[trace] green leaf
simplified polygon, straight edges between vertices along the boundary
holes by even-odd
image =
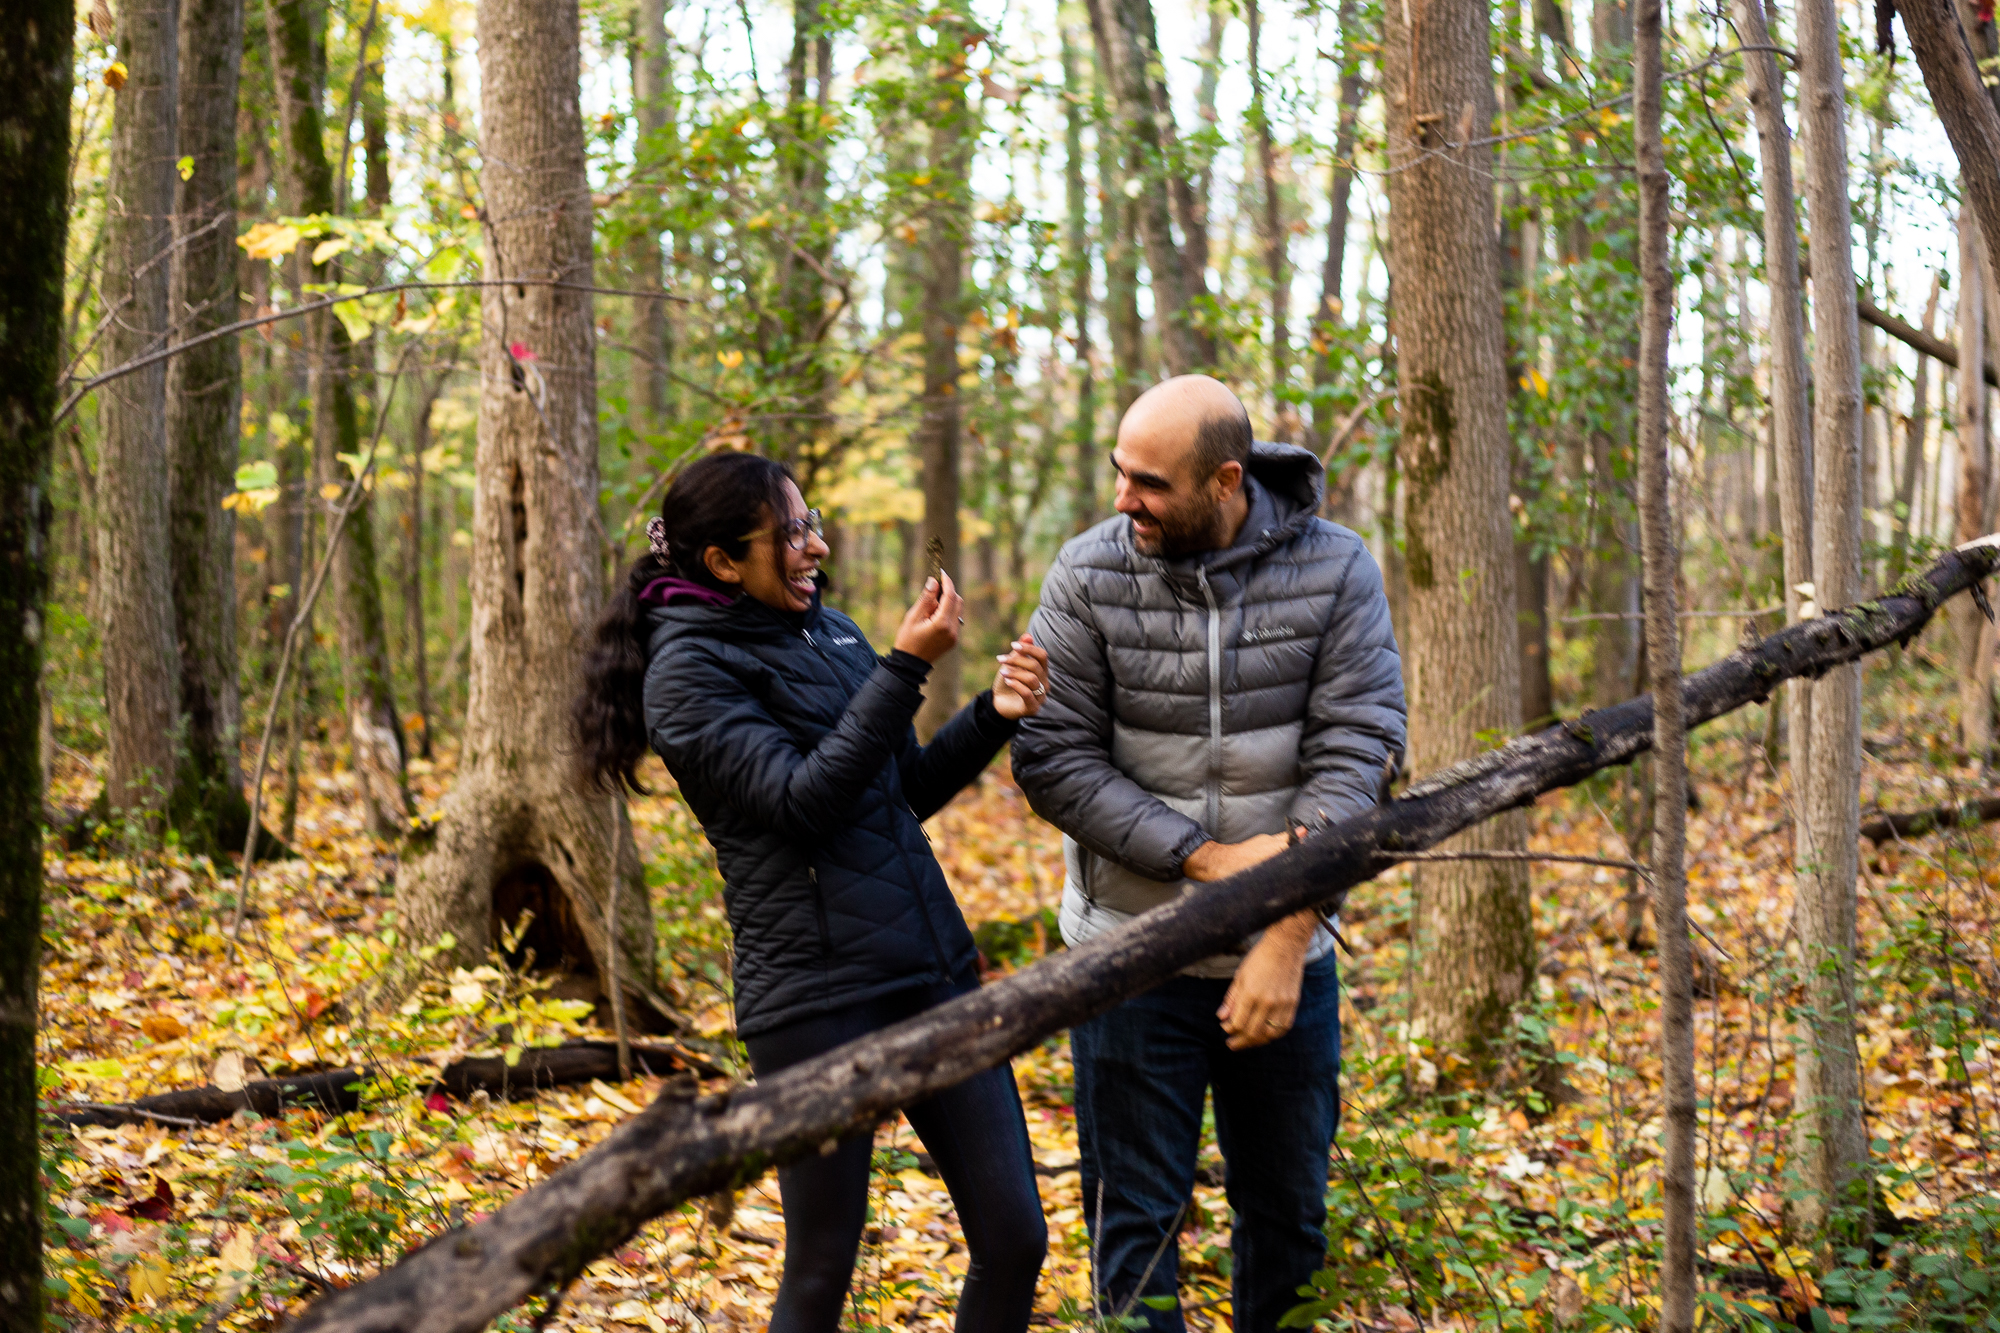
[[[275,487],[278,483],[276,468],[270,461],[257,461],[239,466],[235,474],[235,488],[239,491],[261,490]]]

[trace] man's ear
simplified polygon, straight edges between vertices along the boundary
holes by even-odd
[[[1217,488],[1217,499],[1222,502],[1227,502],[1234,496],[1242,484],[1244,469],[1242,464],[1230,459],[1217,468],[1214,478]]]
[[[719,581],[729,584],[742,584],[743,574],[737,563],[718,546],[710,545],[703,551],[703,562],[711,574]]]

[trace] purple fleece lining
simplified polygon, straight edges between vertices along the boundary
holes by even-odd
[[[679,602],[716,607],[726,607],[735,600],[732,596],[679,577],[664,576],[650,582],[639,594],[639,600],[643,605],[672,606]]]

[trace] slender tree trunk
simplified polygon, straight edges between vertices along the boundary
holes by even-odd
[[[446,373],[437,376],[418,404],[412,420],[409,505],[404,548],[404,595],[406,626],[420,729],[419,754],[427,761],[433,757],[434,716],[430,691],[425,609],[426,581],[424,571],[426,521],[424,499],[427,477],[425,457],[431,446],[431,420],[436,401],[446,382]]]
[[[567,709],[580,680],[581,650],[603,600],[593,302],[589,292],[542,286],[495,286],[482,292],[481,386],[473,521],[471,675],[458,777],[432,838],[406,862],[404,888],[415,941],[456,940],[447,956],[462,963],[484,959],[491,940],[496,895],[513,902],[538,895],[544,920],[569,910],[593,960],[607,959],[606,913],[614,876],[619,880],[618,965],[628,1017],[638,1022],[647,1014],[655,972],[652,915],[623,801],[580,792],[573,776]],[[487,279],[534,275],[585,286],[592,282],[592,209],[578,96],[580,27],[576,0],[482,0],[477,14]],[[533,361],[515,357],[514,343],[536,353]]]
[[[1338,113],[1329,182],[1329,210],[1320,302],[1313,316],[1310,346],[1313,351],[1312,446],[1315,453],[1325,453],[1342,418],[1332,402],[1335,370],[1332,343],[1343,317],[1341,299],[1359,109],[1366,83],[1356,47],[1354,0],[1342,0],[1336,13],[1342,56],[1337,95]],[[1359,525],[1354,471],[1334,464],[1328,467],[1326,516],[1352,529]]]
[[[1751,103],[1759,137],[1766,284],[1771,294],[1770,401],[1782,546],[1784,598],[1788,623],[1798,620],[1804,600],[1803,586],[1812,584],[1812,460],[1808,445],[1809,428],[1804,315],[1791,162],[1791,136],[1784,119],[1782,85],[1776,60],[1769,50],[1746,49],[1744,57]],[[1795,792],[1804,794],[1803,775],[1810,770],[1811,686],[1797,681],[1784,688],[1789,752]],[[1762,0],[1733,0],[1737,23],[1745,48],[1772,46]]]
[[[1960,354],[1957,375],[1957,437],[1960,471],[1956,497],[1956,541],[1963,542],[1987,533],[1992,491],[1992,435],[1986,387],[1980,372],[1980,352],[1987,340],[1986,282],[1980,255],[1980,225],[1969,208],[1962,208],[1959,220],[1959,268],[1957,288],[1957,317]],[[1964,749],[1981,765],[1990,759],[1994,735],[1990,626],[1968,599],[1951,607],[1950,622],[1955,635],[1961,736]]]
[[[631,58],[638,140],[635,171],[650,175],[649,186],[664,187],[661,164],[672,157],[675,114],[670,45],[665,25],[666,0],[638,0]],[[674,416],[669,373],[673,351],[668,301],[637,300],[634,309],[634,356],[632,396],[636,429],[643,435],[659,432]],[[642,291],[663,290],[665,273],[657,223],[646,221],[631,243],[631,268],[635,289]],[[651,206],[642,206],[643,215],[652,217]]]
[[[1152,376],[1147,361],[1143,326],[1137,306],[1138,270],[1136,203],[1125,188],[1130,177],[1125,168],[1127,148],[1119,120],[1105,112],[1104,91],[1107,83],[1106,56],[1098,46],[1094,63],[1093,120],[1098,129],[1096,151],[1100,193],[1100,225],[1106,280],[1105,317],[1112,355],[1113,400],[1119,419],[1150,383]]]
[[[95,500],[97,575],[92,594],[101,625],[108,745],[105,796],[110,812],[160,812],[174,783],[180,666],[174,629],[169,532],[169,476],[165,400],[167,367],[163,362],[109,384],[101,391],[101,438]],[[177,20],[175,0],[131,0],[117,11],[119,50],[128,68],[127,82],[114,95],[102,292],[109,323],[101,343],[103,365],[117,365],[156,350],[166,342],[176,176]]]
[[[0,1333],[40,1333],[43,1316],[43,1202],[36,1070],[41,933],[43,766],[41,754],[45,607],[50,571],[52,425],[62,353],[74,16],[71,0],[19,0],[0,10],[0,85],[8,90],[0,152],[0,273],[0,626],[0,785]]]
[[[771,237],[783,304],[776,339],[779,367],[791,399],[778,434],[780,456],[792,463],[810,492],[815,470],[823,460],[819,446],[831,422],[829,398],[834,385],[823,354],[828,329],[826,272],[831,251],[831,232],[823,223],[827,206],[827,144],[825,111],[829,94],[831,51],[820,0],[793,0],[793,46],[787,66],[788,92],[778,157],[790,195],[787,222]]]
[[[1070,303],[1074,329],[1071,349],[1078,375],[1074,452],[1072,532],[1081,532],[1098,520],[1098,444],[1095,436],[1097,392],[1090,323],[1092,299],[1092,263],[1087,214],[1087,189],[1083,137],[1086,107],[1083,98],[1080,55],[1073,28],[1065,22],[1060,31],[1065,123],[1065,186],[1067,211],[1064,262],[1070,285]],[[1108,196],[1103,204],[1106,217],[1112,216],[1113,204]]]
[[[1141,187],[1135,197],[1138,230],[1150,270],[1163,359],[1170,374],[1185,374],[1215,366],[1219,354],[1214,337],[1199,324],[1195,305],[1206,300],[1205,233],[1201,238],[1202,255],[1190,256],[1176,243],[1173,231],[1175,193],[1192,193],[1171,163],[1171,116],[1161,116],[1166,97],[1151,0],[1088,0],[1093,35],[1112,98],[1119,134]]]
[[[1673,284],[1669,266],[1669,184],[1662,139],[1662,0],[1639,0],[1635,17],[1635,129],[1639,186],[1639,262],[1643,296],[1638,374],[1638,447],[1647,665],[1654,710],[1652,760],[1654,820],[1651,839],[1654,912],[1659,939],[1664,1118],[1661,1168],[1663,1205],[1662,1333],[1693,1333],[1697,1292],[1695,1154],[1697,1103],[1693,1017],[1693,971],[1688,928],[1684,855],[1687,785],[1686,738],[1676,586],[1680,555],[1670,500],[1668,354],[1673,318]]]
[[[234,516],[220,502],[233,488],[240,441],[241,362],[238,340],[222,337],[184,352],[168,363],[166,397],[170,484],[171,578],[180,657],[180,707],[185,745],[170,812],[184,847],[214,855],[243,846],[249,814],[240,765],[241,714],[237,662]],[[170,306],[177,340],[188,339],[238,319],[238,248],[235,243],[238,73],[243,49],[243,0],[181,0],[178,111],[180,147],[191,169],[179,186],[175,221],[178,252],[172,273]]]
[[[1912,533],[1919,517],[1915,511],[1919,504],[1918,487],[1924,460],[1924,446],[1927,432],[1930,359],[1920,352],[1917,357],[1913,385],[1911,410],[1906,423],[1904,446],[1895,493],[1895,520],[1889,583],[1892,587],[1906,572]],[[1933,336],[1941,288],[1942,273],[1934,273],[1925,309],[1923,331],[1927,337]]]
[[[1272,438],[1289,443],[1299,434],[1297,413],[1284,396],[1289,375],[1289,285],[1287,246],[1289,235],[1283,221],[1275,148],[1260,62],[1261,26],[1258,0],[1246,0],[1245,12],[1248,30],[1248,66],[1252,98],[1250,116],[1254,130],[1263,195],[1260,221],[1270,293],[1270,358]]]
[[[1812,685],[1812,736],[1802,825],[1812,839],[1798,879],[1797,926],[1805,961],[1810,1039],[1799,1052],[1798,1148],[1811,1191],[1803,1202],[1802,1221],[1823,1225],[1862,1183],[1869,1145],[1863,1124],[1853,985],[1860,790],[1861,669],[1858,663],[1832,669]],[[1862,595],[1860,485],[1862,386],[1850,232],[1844,82],[1840,58],[1838,18],[1833,0],[1800,0],[1797,39],[1814,274],[1813,565],[1816,598],[1823,607],[1845,606]]]
[[[1510,463],[1498,249],[1491,223],[1493,155],[1489,146],[1446,148],[1444,140],[1477,137],[1494,117],[1488,10],[1472,0],[1416,0],[1385,8],[1384,77],[1398,374],[1401,405],[1409,632],[1405,644],[1406,675],[1411,685],[1411,763],[1424,773],[1468,758],[1519,727],[1519,686],[1511,521],[1507,504]],[[1532,980],[1535,957],[1528,879],[1520,863],[1470,861],[1423,867],[1415,880],[1416,1022],[1439,1049],[1479,1055],[1502,1034]],[[1525,824],[1518,812],[1471,831],[1453,847],[1514,850],[1524,846]]]
[[[924,364],[917,442],[922,474],[924,511],[920,534],[926,550],[941,550],[943,567],[963,586],[959,510],[961,495],[961,418],[959,346],[966,242],[970,228],[970,196],[967,173],[978,128],[966,98],[964,48],[955,38],[965,30],[963,17],[955,14],[939,26],[938,62],[931,74],[934,115],[929,132],[928,171],[939,187],[929,204],[923,246],[923,309],[921,317]],[[918,731],[927,738],[948,720],[958,707],[963,653],[955,649],[933,665],[917,720]]]
[[[333,581],[352,762],[362,790],[370,833],[390,837],[405,831],[410,812],[401,721],[395,704],[379,578],[371,499],[364,499],[347,521],[334,556]],[[317,38],[311,0],[268,0],[267,11],[290,190],[304,213],[333,212],[336,193],[320,116]],[[340,455],[355,456],[363,446],[354,389],[355,349],[344,324],[326,312],[307,318],[315,466],[318,486],[343,485],[350,475]],[[313,266],[313,282],[336,281],[336,262]]]

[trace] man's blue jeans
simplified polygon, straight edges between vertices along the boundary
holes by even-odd
[[[1098,1313],[1139,1315],[1153,1333],[1182,1333],[1180,1308],[1154,1309],[1137,1297],[1175,1296],[1177,1291],[1176,1219],[1192,1195],[1206,1090],[1213,1087],[1217,1142],[1226,1164],[1225,1187],[1234,1214],[1233,1311],[1237,1333],[1269,1333],[1283,1314],[1306,1299],[1297,1292],[1325,1262],[1325,1193],[1331,1147],[1337,1126],[1340,1055],[1337,967],[1331,954],[1307,968],[1295,1024],[1284,1036],[1263,1046],[1230,1052],[1216,1014],[1230,983],[1179,976],[1071,1030],[1084,1211],[1091,1229]]]

